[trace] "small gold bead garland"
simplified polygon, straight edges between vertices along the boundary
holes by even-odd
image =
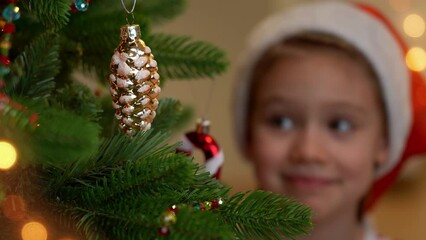
[[[211,201],[197,202],[189,206],[186,204],[173,205],[165,211],[162,213],[161,218],[162,226],[158,229],[158,233],[160,237],[167,237],[170,233],[170,226],[171,226],[177,222],[177,214],[179,210],[180,209],[189,207],[192,211],[207,211],[216,209],[220,207],[223,203],[222,197]]]

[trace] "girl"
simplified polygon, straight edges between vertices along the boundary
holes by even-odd
[[[386,19],[372,7],[338,2],[322,2],[299,7],[272,17],[260,24],[250,39],[237,87],[236,102],[236,129],[241,149],[254,164],[260,188],[291,196],[312,207],[315,214],[315,227],[308,240],[367,240],[382,239],[363,222],[365,211],[371,207],[396,176],[404,160],[412,155],[426,152],[426,148],[420,139],[426,139],[426,107],[422,97],[426,95],[425,87],[418,74],[408,70],[404,62],[406,48]]]

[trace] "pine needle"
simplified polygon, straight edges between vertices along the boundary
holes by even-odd
[[[155,49],[155,55],[158,62],[162,66],[158,69],[160,74],[163,79],[190,79],[206,77],[212,78],[219,74],[223,73],[227,69],[228,63],[224,52],[216,47],[208,43],[200,41],[193,41],[191,37],[185,36],[176,36],[165,34],[153,34],[146,40],[152,49]]]
[[[30,45],[25,48],[24,52],[20,54],[12,64],[11,68],[16,78],[14,82],[8,82],[5,89],[6,94],[13,96],[30,97],[34,99],[48,97],[51,93],[55,86],[54,79],[59,72],[60,61],[59,58],[59,49],[58,36],[55,34],[49,33],[45,33],[32,41]]]
[[[292,239],[296,236],[305,235],[312,229],[312,224],[311,220],[312,214],[309,208],[293,200],[280,195],[262,191],[249,192],[236,194],[225,201],[223,206],[219,208],[220,213],[222,214],[226,222],[232,225],[237,237],[243,239],[280,239],[284,237]]]
[[[70,0],[36,0],[38,1],[30,0],[21,0],[17,2],[21,6],[26,10],[26,14],[31,14],[38,21],[44,25],[48,28],[58,29],[66,25],[69,19],[70,15]]]
[[[192,118],[193,114],[192,109],[183,107],[180,102],[176,100],[169,98],[164,98],[160,100],[158,109],[156,111],[157,115],[154,122],[152,126],[155,131],[174,131],[182,127]]]

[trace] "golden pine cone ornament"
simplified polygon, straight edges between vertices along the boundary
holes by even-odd
[[[111,87],[110,92],[113,100],[112,105],[115,110],[115,116],[119,123],[119,127],[127,134],[132,136],[141,131],[145,131],[151,128],[151,124],[156,115],[156,110],[159,102],[157,98],[161,91],[158,71],[158,67],[150,48],[142,41],[139,25],[126,25],[121,27],[121,41],[118,47],[116,48],[110,64],[111,72],[109,79]]]

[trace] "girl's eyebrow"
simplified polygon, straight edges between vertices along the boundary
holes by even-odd
[[[278,103],[286,103],[290,104],[295,103],[295,101],[288,97],[286,97],[282,95],[277,95],[271,94],[266,97],[260,100],[262,101],[259,101],[263,104]]]
[[[330,100],[329,102],[325,102],[323,106],[326,109],[331,109],[340,110],[354,112],[358,114],[367,114],[368,110],[363,107],[348,101],[340,100],[342,101],[336,101]],[[268,95],[268,96],[262,99],[261,99],[260,103],[262,106],[273,105],[278,105],[285,104],[286,108],[294,106],[295,107],[299,107],[297,102],[293,100],[289,97],[287,97],[283,95]]]
[[[354,112],[358,114],[362,114],[363,115],[368,113],[367,109],[364,108],[364,107],[348,102],[341,101],[343,102],[334,102],[326,103],[325,106],[326,108],[338,110],[342,110],[346,112]]]

